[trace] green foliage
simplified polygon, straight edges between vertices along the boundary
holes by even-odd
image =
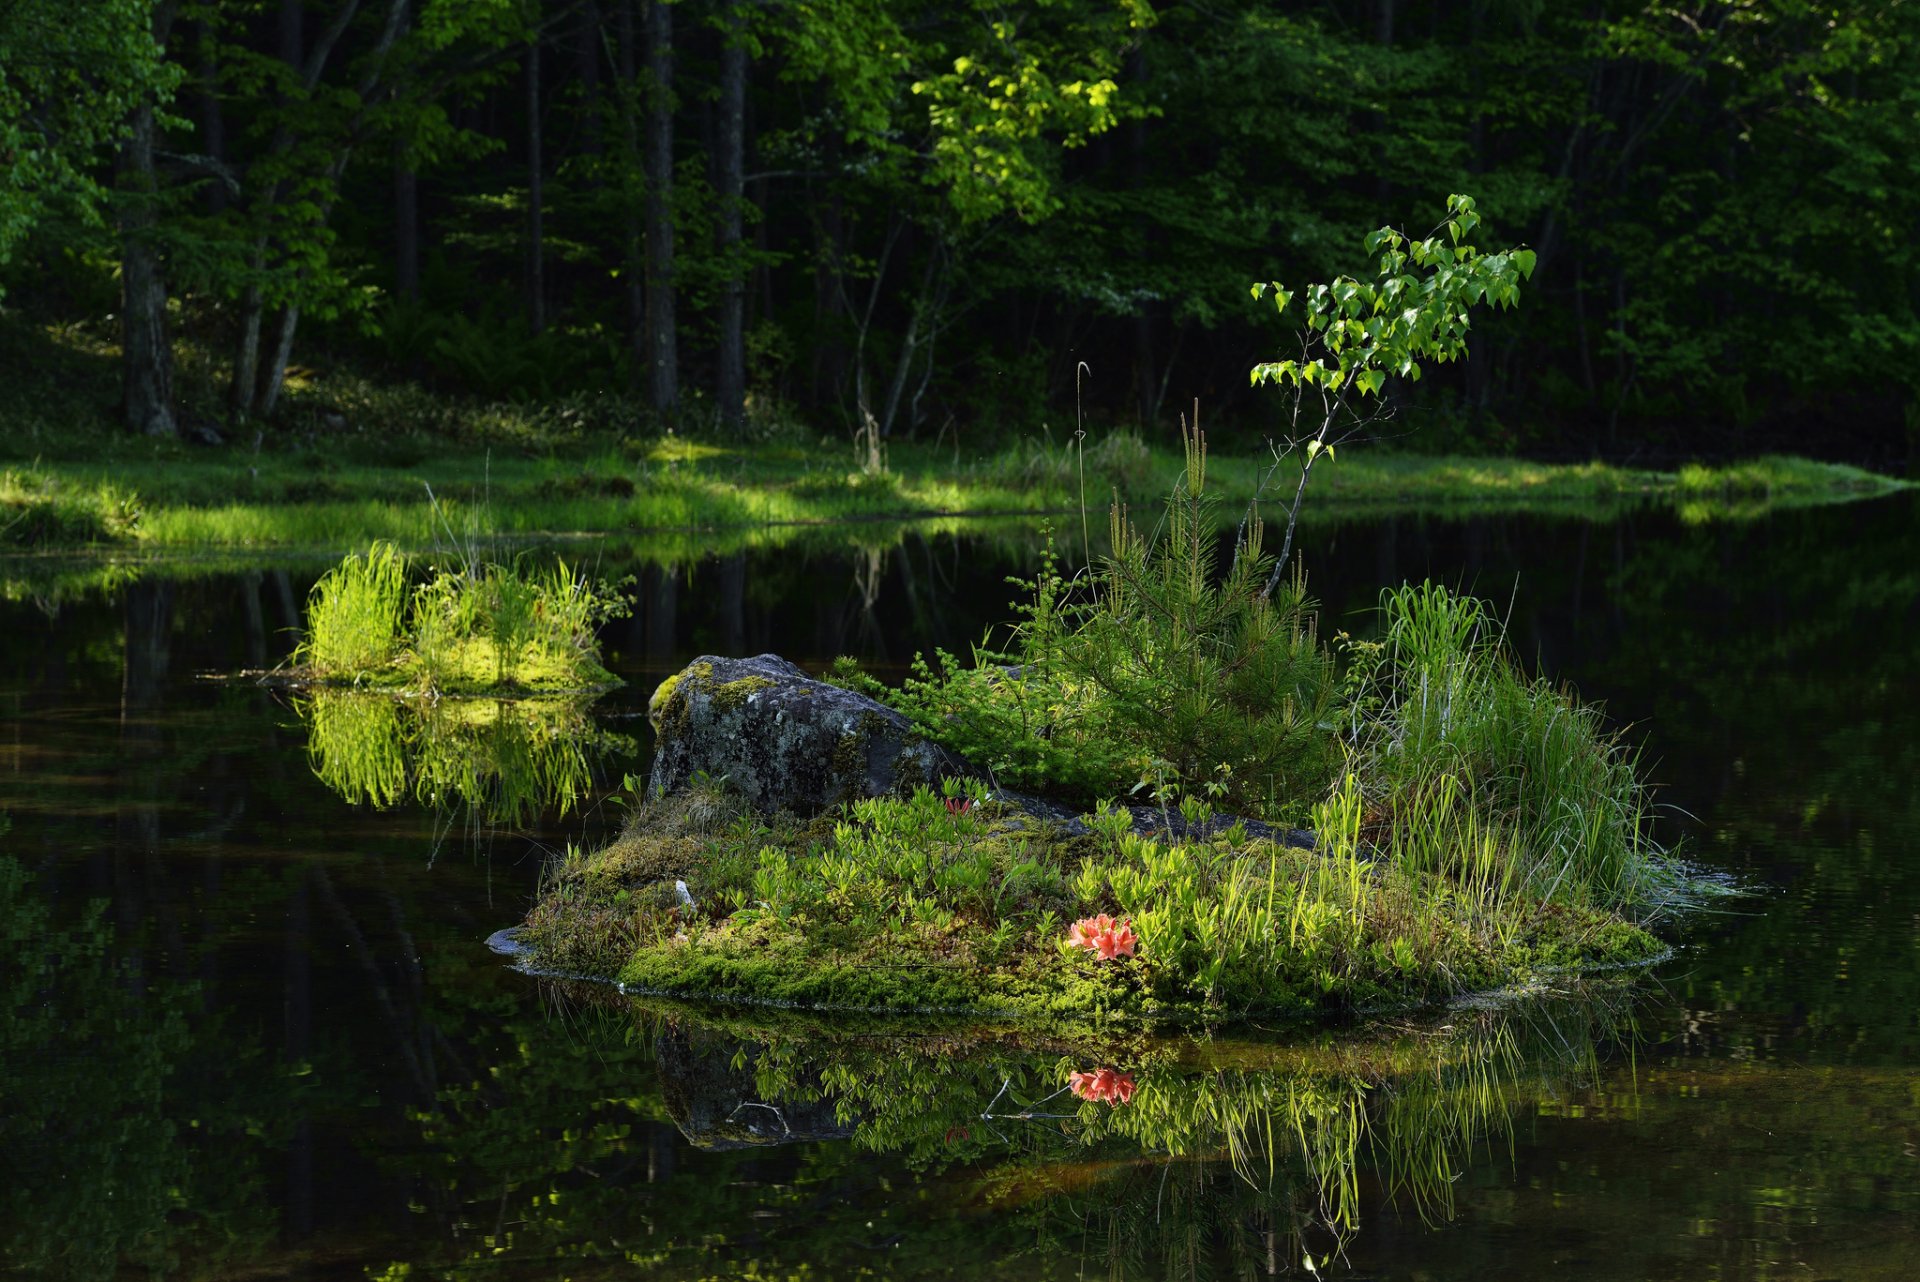
[[[920,659],[895,700],[924,733],[1017,785],[1057,793],[1084,804],[1147,787],[1170,793],[1209,794],[1242,811],[1271,818],[1299,818],[1331,779],[1338,748],[1323,726],[1335,695],[1332,664],[1316,638],[1310,604],[1297,577],[1270,596],[1260,590],[1272,562],[1262,554],[1257,519],[1224,577],[1216,561],[1217,500],[1207,487],[1207,447],[1197,428],[1187,441],[1186,471],[1167,504],[1164,537],[1151,541],[1136,530],[1119,504],[1111,512],[1108,555],[1093,582],[1090,600],[1074,601],[1049,549],[1035,580],[1020,585],[1034,593],[1007,653],[977,649],[970,669],[939,653],[937,669]]]
[[[130,537],[137,528],[141,511],[134,497],[111,483],[88,486],[67,483],[41,468],[0,470],[0,546],[31,548],[112,542]]]
[[[167,60],[153,35],[155,0],[91,0],[81,5],[58,0],[11,0],[0,7],[0,265],[4,265],[41,219],[64,206],[84,221],[99,221],[108,203],[108,193],[98,177],[99,165],[123,134],[134,106],[143,99],[167,100],[183,77],[183,68]]]
[[[1520,281],[1533,275],[1537,255],[1523,248],[1486,255],[1464,240],[1481,222],[1472,197],[1449,195],[1442,227],[1424,240],[1412,240],[1395,228],[1383,227],[1365,237],[1365,250],[1380,253],[1377,279],[1371,284],[1345,275],[1301,290],[1306,315],[1301,358],[1257,363],[1250,374],[1255,385],[1265,382],[1337,394],[1347,387],[1357,396],[1379,396],[1389,375],[1419,381],[1424,363],[1446,363],[1466,356],[1470,308],[1483,302],[1504,308],[1517,305]],[[1271,295],[1277,312],[1283,314],[1293,295],[1277,282],[1252,285],[1255,300]]]
[[[351,555],[317,582],[309,599],[308,624],[294,660],[322,680],[455,693],[498,691],[564,691],[605,684],[612,679],[599,664],[595,628],[608,618],[624,615],[628,608],[616,588],[579,579],[562,561],[549,568],[507,567],[471,561],[457,568],[440,568],[409,591],[406,559],[391,544],[377,543],[364,555]]]
[[[1649,835],[1652,806],[1634,755],[1607,729],[1599,712],[1546,682],[1524,678],[1506,649],[1501,624],[1482,602],[1425,582],[1383,592],[1384,640],[1353,648],[1351,733],[1356,772],[1365,780],[1368,817],[1380,845],[1396,865],[1440,873],[1504,898],[1522,891],[1539,900],[1650,906],[1658,892],[1671,889],[1672,877]]]
[[[640,811],[626,837],[594,856],[572,852],[552,872],[526,935],[543,966],[619,976],[638,989],[847,1009],[998,1011],[1033,1022],[1180,1021],[1255,1014],[1305,1016],[1372,1002],[1406,1003],[1517,979],[1536,964],[1649,958],[1654,941],[1600,912],[1570,908],[1549,916],[1416,870],[1371,864],[1359,841],[1357,786],[1351,782],[1316,812],[1323,844],[1315,851],[1279,847],[1230,830],[1209,841],[1160,842],[1090,817],[1105,836],[1070,838],[988,800],[984,785],[949,781],[942,793],[862,800],[817,821],[699,820],[694,798],[673,796]],[[1140,941],[1138,956],[1102,962],[1067,942],[1074,920],[1100,913],[1130,916]]]

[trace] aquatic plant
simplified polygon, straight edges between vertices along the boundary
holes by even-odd
[[[1427,582],[1382,592],[1383,640],[1352,646],[1347,737],[1363,792],[1370,840],[1397,866],[1442,875],[1484,898],[1525,894],[1542,900],[1573,899],[1609,904],[1644,904],[1674,876],[1650,834],[1652,805],[1634,753],[1604,722],[1598,710],[1541,679],[1527,679],[1509,653],[1502,624],[1483,602]]]
[[[425,580],[410,588],[409,561],[391,544],[382,542],[345,559],[318,581],[309,597],[307,627],[293,658],[305,674],[322,681],[451,693],[581,690],[613,681],[598,660],[597,625],[630,608],[614,586],[593,583],[574,573],[563,560],[542,569],[524,559],[509,567],[469,560],[462,565],[432,569]]]

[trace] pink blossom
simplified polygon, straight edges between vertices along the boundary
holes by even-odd
[[[1095,917],[1084,918],[1076,922],[1070,930],[1069,941],[1072,946],[1086,949],[1097,954],[1101,960],[1112,960],[1118,957],[1135,955],[1139,942],[1129,919],[1116,920],[1105,913]]]

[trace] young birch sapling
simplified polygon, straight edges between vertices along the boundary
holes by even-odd
[[[1446,363],[1467,356],[1470,309],[1487,302],[1506,309],[1518,303],[1520,282],[1531,277],[1537,255],[1522,247],[1484,254],[1466,239],[1481,222],[1472,197],[1449,195],[1444,220],[1425,239],[1413,240],[1393,227],[1383,227],[1364,238],[1366,252],[1379,253],[1377,278],[1370,283],[1348,276],[1309,286],[1299,294],[1305,315],[1296,358],[1257,363],[1251,370],[1251,384],[1271,383],[1293,390],[1288,439],[1272,448],[1276,460],[1261,483],[1261,491],[1289,455],[1298,457],[1300,470],[1281,548],[1261,593],[1269,597],[1280,583],[1291,553],[1299,509],[1312,469],[1321,458],[1334,459],[1337,449],[1392,416],[1383,391],[1390,376],[1419,381],[1424,363]],[[1252,285],[1254,299],[1271,296],[1280,315],[1297,296],[1276,281]],[[1243,517],[1236,542],[1236,559],[1245,547],[1249,520]]]

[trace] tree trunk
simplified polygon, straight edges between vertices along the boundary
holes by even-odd
[[[199,101],[203,152],[213,161],[224,167],[227,156],[226,134],[223,108],[219,95],[219,70],[215,57],[211,30],[209,24],[202,24],[202,33],[199,87]],[[226,174],[222,173],[206,185],[204,192],[204,207],[209,214],[218,215],[226,210],[232,198]]]
[[[649,383],[649,347],[647,342],[644,243],[637,201],[629,198],[621,200],[624,220],[625,258],[622,275],[627,300],[631,390],[638,391],[643,383]],[[622,154],[623,194],[631,192],[631,176],[640,170],[636,41],[633,7],[637,0],[617,0],[616,26]]]
[[[257,412],[261,418],[271,418],[277,406],[277,400],[283,388],[286,368],[289,362],[300,313],[299,305],[295,304],[286,307],[280,314],[275,344],[269,364],[264,368],[257,401]]]
[[[145,96],[133,112],[122,154],[121,186],[125,202],[122,220],[122,329],[124,422],[134,432],[149,436],[178,437],[178,428],[173,405],[172,360],[166,313],[167,298],[164,271],[155,240],[158,188],[153,155],[156,130],[154,102]],[[156,43],[164,46],[173,16],[173,4],[168,2],[154,11],[153,33]]]
[[[745,395],[744,340],[746,279],[739,260],[743,223],[745,121],[747,58],[739,0],[725,0],[718,138],[719,217],[717,247],[724,275],[719,305],[719,338],[717,391],[719,419],[724,430],[738,432],[745,424]]]
[[[646,0],[647,63],[645,236],[646,246],[646,319],[650,401],[652,409],[664,422],[672,422],[678,407],[677,332],[675,310],[672,198],[673,142],[672,55],[672,7],[663,0]]]
[[[544,297],[543,176],[540,73],[541,61],[538,34],[529,41],[526,56],[528,203],[528,245],[527,278],[529,326],[534,335],[542,333],[546,324]]]

